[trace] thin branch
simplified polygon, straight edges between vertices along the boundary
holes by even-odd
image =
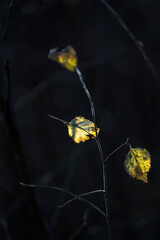
[[[75,197],[69,200],[63,204],[62,205],[58,205],[59,208],[62,208],[68,205],[78,199],[76,198],[78,197]]]
[[[97,190],[93,191],[85,193],[78,195],[80,197],[88,196],[89,195],[97,193],[104,193],[104,190]]]
[[[16,101],[14,104],[14,108],[15,112],[19,111],[20,109],[24,107],[24,105],[28,104],[28,103],[33,101],[38,97],[40,93],[45,91],[45,90],[51,86],[56,82],[68,76],[69,72],[68,70],[68,73],[65,69],[57,72],[56,72],[44,80],[42,81],[33,88],[31,89],[25,94],[17,100]],[[99,57],[90,59],[80,63],[83,69],[88,69],[95,66],[100,65],[104,63],[113,61],[116,57],[117,55],[116,56],[107,54],[107,57],[105,54]],[[4,120],[4,119],[0,113],[0,123],[1,125]],[[120,52],[116,52],[116,54],[121,54],[121,50],[118,51]],[[53,80],[54,78],[54,82]]]
[[[91,202],[87,200],[82,198],[78,198],[78,200],[80,200],[85,203],[86,203],[92,207],[97,211],[104,216],[106,215],[105,212],[104,212],[99,208]]]
[[[148,67],[152,73],[154,77],[157,82],[159,87],[160,87],[160,80],[155,68],[152,63],[150,59],[145,52],[143,47],[141,43],[140,43],[132,32],[126,24],[121,17],[111,6],[106,0],[101,0],[101,1],[104,5],[109,11],[116,19],[122,28],[127,34],[130,39],[131,39],[138,49],[143,57]]]
[[[60,191],[65,193],[66,194],[71,195],[69,196],[75,197],[76,195],[69,191],[59,187],[53,186],[40,185],[30,184],[26,184],[21,182],[20,185],[27,187],[36,188],[40,188],[51,189]]]
[[[109,236],[110,240],[114,240],[113,239],[111,228],[111,225],[109,217],[109,206],[108,193],[106,181],[106,175],[105,166],[103,150],[98,136],[97,133],[96,116],[95,111],[94,104],[91,97],[90,93],[85,83],[81,72],[77,66],[76,69],[76,73],[78,74],[79,78],[79,79],[86,94],[88,98],[89,99],[92,116],[93,121],[95,125],[96,135],[96,136],[95,140],[99,151],[102,164],[102,168],[103,184],[103,188],[104,192],[103,193],[105,205],[105,217],[108,228]]]
[[[92,117],[95,127],[96,135],[97,137],[97,130],[96,117],[94,105],[92,98],[88,90],[88,88],[87,88],[82,76],[82,74],[78,67],[76,67],[76,72],[79,77],[79,79],[86,94],[89,100],[91,109]]]
[[[116,152],[123,147],[123,146],[128,145],[129,141],[129,138],[127,138],[127,139],[123,144],[118,147],[112,152],[109,154],[108,155],[106,159],[105,160],[106,163],[108,159]]]
[[[68,201],[62,205],[58,206],[61,207],[63,207],[76,200],[79,200],[86,203],[91,206],[100,213],[104,216],[105,216],[105,213],[99,208],[94,204],[91,202],[87,200],[80,197],[80,196],[73,193],[69,191],[62,188],[57,187],[53,186],[38,185],[30,184],[21,183],[19,184],[26,187],[39,188],[51,189],[60,191],[73,197],[74,198]]]
[[[96,139],[95,137],[96,143],[97,144],[101,159],[102,163],[103,179],[104,195],[105,206],[106,210],[106,214],[105,216],[108,228],[110,240],[113,240],[113,237],[110,219],[109,216],[109,199],[108,195],[107,182],[107,174],[105,166],[104,157],[104,156],[101,144],[99,138],[97,137]]]
[[[73,202],[76,200],[79,200],[83,202],[88,204],[89,205],[101,214],[101,215],[106,216],[105,212],[104,212],[94,204],[91,202],[87,200],[80,197],[78,196],[80,195],[75,195],[75,197],[69,200],[62,205],[57,206],[61,208],[64,207]]]
[[[53,119],[57,120],[65,124],[66,125],[68,125],[70,123],[59,118],[53,116],[49,114],[46,115]]]

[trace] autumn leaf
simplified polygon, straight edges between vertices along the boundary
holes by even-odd
[[[68,127],[68,131],[69,135],[76,143],[85,142],[85,141],[90,139],[90,137],[94,138],[96,137],[96,133],[95,124],[89,120],[88,120],[83,117],[79,116],[80,117],[75,117],[74,119],[69,122]],[[97,130],[97,134],[98,136],[100,130],[98,127]]]
[[[124,163],[125,167],[125,168],[127,172],[131,177],[136,178],[140,180],[141,180],[146,183],[148,182],[148,178],[147,175],[151,167],[151,157],[149,153],[146,149],[138,148],[130,148],[130,150],[127,155]]]
[[[89,120],[88,120],[81,116],[77,117],[77,116],[69,122],[63,120],[55,117],[51,115],[48,114],[48,116],[54,119],[58,120],[62,122],[66,125],[67,125],[68,129],[69,136],[73,139],[73,141],[77,143],[84,142],[89,139],[91,138],[89,137],[94,138],[99,134],[100,129],[98,128],[95,129],[95,124]]]
[[[77,56],[76,52],[72,46],[68,46],[65,48],[60,51],[59,52],[57,48],[49,50],[48,58],[59,63],[64,67],[70,71],[75,71],[75,69],[77,66],[77,61],[78,63]]]

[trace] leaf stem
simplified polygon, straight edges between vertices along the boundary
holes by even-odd
[[[66,125],[68,125],[70,123],[68,122],[56,117],[49,114],[46,115],[53,119],[57,120],[65,124]]]

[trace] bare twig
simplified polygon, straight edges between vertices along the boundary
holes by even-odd
[[[83,79],[82,74],[78,67],[76,67],[76,72],[78,76],[84,90],[89,100],[91,109],[92,117],[93,121],[95,125],[96,137],[97,135],[97,130],[96,117],[94,105],[93,101],[89,92]]]
[[[78,196],[82,197],[90,195],[97,193],[104,193],[104,190],[95,190],[90,192],[89,192],[78,195]]]
[[[58,205],[59,208],[62,208],[68,205],[78,199],[76,198],[78,197],[75,197],[69,200],[63,204],[62,205]]]
[[[53,186],[48,186],[38,185],[30,184],[20,183],[20,185],[27,187],[37,188],[41,188],[50,189],[57,190],[69,195],[72,197],[73,197],[73,198],[62,205],[58,206],[61,207],[63,207],[76,200],[79,200],[86,203],[91,206],[100,213],[104,216],[105,216],[105,213],[99,208],[94,204],[91,202],[87,200],[82,198],[82,197],[79,196],[81,195],[77,195],[69,191],[62,188],[57,187]]]
[[[129,141],[129,138],[127,138],[127,139],[123,144],[118,147],[112,152],[109,154],[108,155],[105,160],[106,163],[108,159],[116,152],[121,148],[126,145],[128,145]]]
[[[66,125],[68,125],[70,123],[59,118],[53,116],[49,114],[46,115],[49,116],[49,117],[59,121],[65,124]]]
[[[97,193],[102,193],[105,191],[103,190],[94,190],[96,191],[92,191],[90,192],[84,193],[77,195],[72,199],[71,199],[64,204],[63,205],[59,205],[59,207],[63,207],[69,204],[73,201],[78,199],[79,198],[80,198],[90,195]]]
[[[69,73],[65,70],[61,70],[57,72],[56,72],[44,80],[42,81],[33,88],[31,89],[25,94],[17,100],[14,104],[14,108],[15,112],[20,110],[20,109],[24,107],[24,105],[28,104],[28,103],[33,101],[38,97],[40,93],[45,91],[45,90],[51,86],[56,82],[66,77]],[[103,55],[99,57],[93,58],[83,62],[81,62],[80,67],[81,65],[83,69],[88,69],[95,66],[102,64],[105,62],[110,62],[114,60],[115,58],[115,56],[107,54],[108,55]],[[4,120],[4,119],[0,113],[0,125]],[[117,54],[116,56],[121,53],[121,50],[119,48],[119,53],[117,50],[116,54]],[[53,80],[54,78],[54,82]]]
[[[97,211],[105,217],[106,213],[105,215],[105,212],[104,212],[99,208],[91,202],[87,200],[82,198],[77,198],[79,199],[83,202],[89,204],[91,206]]]
[[[159,87],[160,87],[160,80],[155,68],[150,59],[145,52],[142,44],[140,43],[132,32],[126,24],[121,17],[111,6],[108,2],[109,1],[103,0],[100,1],[104,4],[104,5],[109,11],[116,19],[122,28],[127,34],[130,39],[131,39],[138,49],[143,57],[148,67],[152,73],[154,77],[157,82]]]
[[[39,185],[34,184],[30,184],[22,183],[21,181],[20,185],[27,187],[36,188],[40,188],[51,189],[60,191],[71,196],[71,197],[75,197],[76,195],[69,191],[59,187],[53,186]]]

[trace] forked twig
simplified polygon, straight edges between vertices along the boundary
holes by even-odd
[[[27,187],[38,188],[51,189],[60,191],[71,196],[71,197],[75,197],[75,194],[74,194],[69,191],[59,187],[53,186],[39,185],[34,184],[30,184],[22,183],[21,181],[20,185]]]
[[[111,230],[111,224],[109,218],[109,205],[107,187],[105,164],[108,158],[125,145],[127,145],[129,140],[128,138],[123,144],[116,148],[113,152],[108,155],[106,159],[104,157],[103,151],[99,138],[97,134],[96,119],[95,110],[93,101],[84,81],[81,73],[77,66],[76,71],[79,77],[80,81],[89,100],[91,109],[93,122],[95,126],[96,134],[95,140],[99,151],[102,163],[103,189],[91,191],[92,192],[83,193],[78,195],[74,194],[71,192],[62,188],[57,187],[53,186],[36,185],[32,184],[27,184],[21,183],[21,185],[28,187],[41,188],[52,189],[60,191],[71,196],[72,198],[67,201],[63,204],[58,206],[59,207],[64,207],[74,202],[74,201],[79,200],[83,202],[88,204],[105,217],[108,228],[110,240],[113,240],[113,238]],[[105,205],[105,212],[104,212],[94,204],[91,202],[83,198],[83,197],[91,195],[97,193],[103,193]],[[68,126],[70,123],[59,118],[53,116],[49,114],[46,114],[50,117],[63,123]],[[74,126],[81,128],[83,131],[87,131],[77,125]]]
[[[111,6],[108,2],[109,1],[103,0],[100,1],[104,4],[104,5],[109,11],[116,19],[122,28],[127,34],[128,36],[136,46],[140,52],[144,59],[148,67],[152,73],[160,88],[160,80],[155,68],[150,59],[145,52],[142,44],[140,43],[132,32],[121,17]]]
[[[105,213],[99,208],[94,204],[91,202],[85,199],[84,199],[79,195],[77,195],[69,191],[59,187],[52,186],[40,185],[30,184],[22,183],[21,181],[20,185],[27,187],[38,188],[42,188],[56,190],[60,191],[66,194],[71,196],[72,198],[62,205],[58,206],[61,207],[63,207],[76,200],[79,200],[83,202],[88,204],[89,205],[97,211],[104,216],[105,216]]]

